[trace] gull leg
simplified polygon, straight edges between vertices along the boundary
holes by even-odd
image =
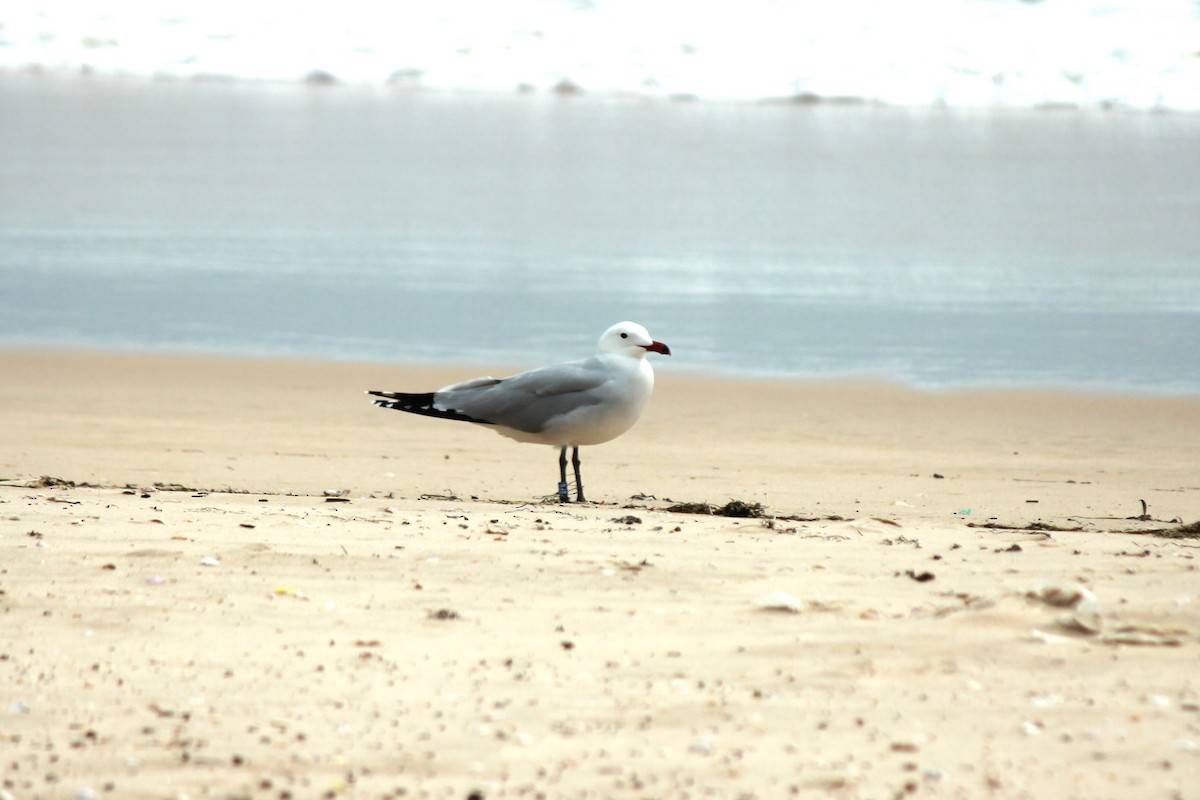
[[[560,503],[565,503],[569,502],[568,486],[566,474],[567,456],[567,446],[562,446],[560,453],[559,463],[560,469],[560,481],[558,487],[558,495]]]
[[[572,462],[576,483],[577,491],[576,502],[585,502],[580,471],[580,465],[579,448],[574,446],[572,456]],[[565,459],[565,447],[562,454]]]

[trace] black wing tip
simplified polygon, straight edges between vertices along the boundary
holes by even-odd
[[[411,413],[424,416],[483,424],[493,424],[486,420],[478,419],[453,409],[438,408],[434,404],[434,393],[424,393],[414,394],[368,390],[367,394],[381,398],[373,401],[373,406]]]
[[[434,393],[411,393],[389,392],[368,389],[367,394],[380,399],[373,400],[373,405],[418,413],[438,413],[439,410],[434,407]]]
[[[435,392],[415,393],[394,392],[375,390],[367,390],[365,394],[393,401],[416,405],[423,404],[432,404]]]
[[[375,390],[366,390],[365,394],[372,396],[394,400],[405,400],[412,399],[414,402],[426,398],[432,399],[434,393],[412,393],[390,392]]]

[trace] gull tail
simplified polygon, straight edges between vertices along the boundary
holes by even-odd
[[[491,424],[485,420],[477,419],[459,411],[438,406],[435,402],[435,393],[410,393],[388,392],[369,390],[367,394],[380,398],[373,401],[375,406],[407,412],[432,417],[484,424]]]

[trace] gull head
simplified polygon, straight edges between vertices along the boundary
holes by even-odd
[[[639,324],[627,321],[611,326],[601,337],[597,346],[597,352],[601,354],[612,353],[623,354],[639,358],[644,357],[648,351],[670,356],[671,352],[668,346],[651,338],[647,330]]]

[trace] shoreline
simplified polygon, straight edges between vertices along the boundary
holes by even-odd
[[[640,424],[617,441],[583,450],[589,487],[610,504],[640,494],[721,505],[731,500],[759,503],[782,514],[846,513],[846,507],[869,507],[875,515],[913,506],[940,519],[977,516],[996,522],[1003,516],[1024,523],[1075,516],[1126,518],[1142,514],[1141,499],[1170,519],[1200,519],[1200,488],[1188,485],[1189,464],[1200,463],[1200,444],[1188,444],[1181,432],[1200,428],[1200,398],[1105,394],[1047,389],[968,389],[932,392],[874,380],[800,381],[700,377],[658,370],[656,392]],[[0,399],[11,420],[2,468],[27,482],[48,474],[71,482],[115,486],[159,483],[259,492],[272,490],[318,495],[329,490],[362,494],[452,494],[524,502],[553,493],[557,454],[552,448],[516,444],[477,426],[454,424],[374,409],[362,393],[369,388],[424,391],[483,373],[467,368],[223,356],[0,349],[0,365],[11,380]],[[1035,497],[1017,499],[1015,483],[1068,485],[1080,499],[1079,507],[1050,509]],[[970,479],[980,479],[1003,501],[982,506],[954,488]],[[846,491],[848,476],[870,477],[865,464],[882,475],[872,493]],[[944,493],[947,498],[936,512],[927,499]],[[40,447],[27,445],[30,431],[40,433]],[[1126,489],[1115,479],[1139,479]],[[1105,498],[1101,484],[1118,495]]]
[[[864,385],[933,396],[990,393],[1079,395],[1096,397],[1178,401],[1200,400],[1200,393],[1157,388],[1078,385],[1033,382],[1017,384],[986,383],[938,384],[926,385],[908,382],[882,373],[863,372],[826,375],[795,375],[764,373],[725,372],[718,369],[691,369],[667,363],[663,374],[693,381],[772,384],[799,386]],[[99,344],[16,343],[0,343],[0,353],[55,356],[142,357],[170,359],[226,360],[240,362],[275,362],[299,364],[319,364],[387,368],[403,371],[451,373],[465,377],[490,374],[502,377],[539,366],[488,362],[456,361],[441,359],[394,361],[325,354],[218,351],[174,348],[148,349],[138,346],[123,347]]]
[[[1031,116],[1073,114],[1085,116],[1200,116],[1200,109],[1181,106],[1142,106],[1110,102],[1082,103],[1048,102],[1029,105],[1011,104],[952,105],[939,102],[909,104],[868,98],[852,98],[804,93],[749,98],[646,94],[617,90],[591,90],[561,91],[551,86],[540,89],[438,86],[424,86],[384,81],[355,81],[322,75],[318,70],[307,76],[281,77],[226,76],[217,74],[147,74],[129,71],[96,71],[66,66],[0,65],[0,79],[64,83],[101,82],[116,86],[150,86],[322,92],[338,91],[387,97],[418,97],[443,100],[562,102],[588,102],[618,105],[641,105],[727,107],[794,107],[799,110],[870,111],[884,113],[974,116],[982,115]]]

